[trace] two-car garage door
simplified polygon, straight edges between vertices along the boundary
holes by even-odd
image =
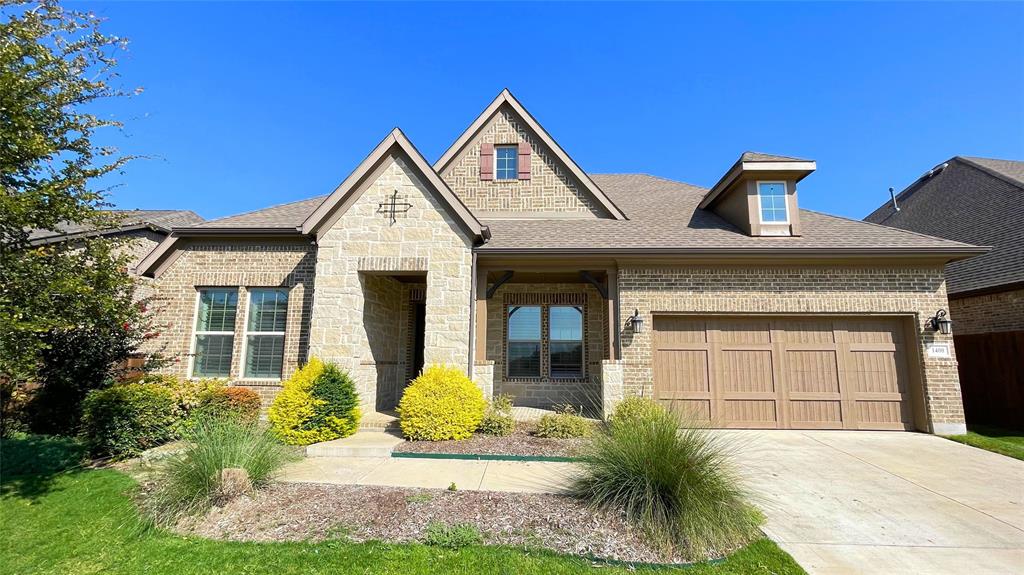
[[[908,343],[903,319],[879,317],[732,317],[663,315],[654,317],[654,399],[672,409],[685,411],[715,427],[819,429],[913,429]]]

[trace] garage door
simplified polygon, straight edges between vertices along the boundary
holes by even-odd
[[[684,411],[715,427],[821,429],[912,429],[907,343],[902,319],[894,318],[855,318],[801,317],[795,318],[654,316],[654,392],[656,401],[674,410]]]

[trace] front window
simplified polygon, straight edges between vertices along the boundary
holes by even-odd
[[[518,178],[518,168],[517,164],[518,154],[518,146],[495,146],[495,169],[496,179],[501,180],[514,180]]]
[[[249,308],[246,326],[244,377],[260,379],[280,379],[282,371],[288,300],[288,292],[284,289],[251,289],[249,293]]]
[[[539,377],[541,373],[541,306],[511,306],[508,311],[508,332],[507,336],[508,344],[507,354],[508,358],[508,373],[510,377]]]
[[[786,191],[785,183],[781,182],[759,182],[758,187],[761,215],[761,221],[765,223],[788,223]]]
[[[549,340],[550,372],[552,378],[577,378],[582,376],[583,368],[583,353],[582,308],[573,306],[551,306],[549,310]]]
[[[199,293],[199,298],[196,323],[192,373],[194,377],[212,377],[221,378],[230,376],[237,305],[237,289],[201,289]]]

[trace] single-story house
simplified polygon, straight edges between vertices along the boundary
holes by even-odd
[[[950,263],[945,269],[950,309],[966,417],[969,423],[991,424],[1024,429],[1024,264],[1024,161],[956,156],[934,167],[905,189],[865,218],[869,222],[977,245],[993,246],[989,253],[969,259]]]
[[[817,168],[812,160],[745,152],[710,189],[644,174],[587,174],[506,89],[490,103],[438,160],[430,164],[398,128],[388,134],[331,194],[175,229],[136,269],[156,282],[165,327],[155,344],[178,363],[166,368],[187,377],[228,377],[271,398],[286,378],[311,355],[337,363],[354,375],[366,410],[391,410],[423,364],[443,363],[461,368],[488,394],[511,393],[519,405],[546,407],[566,402],[606,412],[625,396],[645,396],[719,427],[925,430],[941,434],[965,430],[952,336],[932,328],[935,312],[947,307],[944,265],[985,251],[967,244],[799,209],[797,184]]]

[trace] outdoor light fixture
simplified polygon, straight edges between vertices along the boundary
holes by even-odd
[[[634,333],[643,333],[644,319],[640,314],[637,308],[634,313],[630,318],[629,322],[631,326]]]
[[[930,323],[933,331],[937,331],[944,335],[947,335],[951,333],[952,320],[946,319],[947,311],[941,309],[936,312],[935,316],[930,319]]]

